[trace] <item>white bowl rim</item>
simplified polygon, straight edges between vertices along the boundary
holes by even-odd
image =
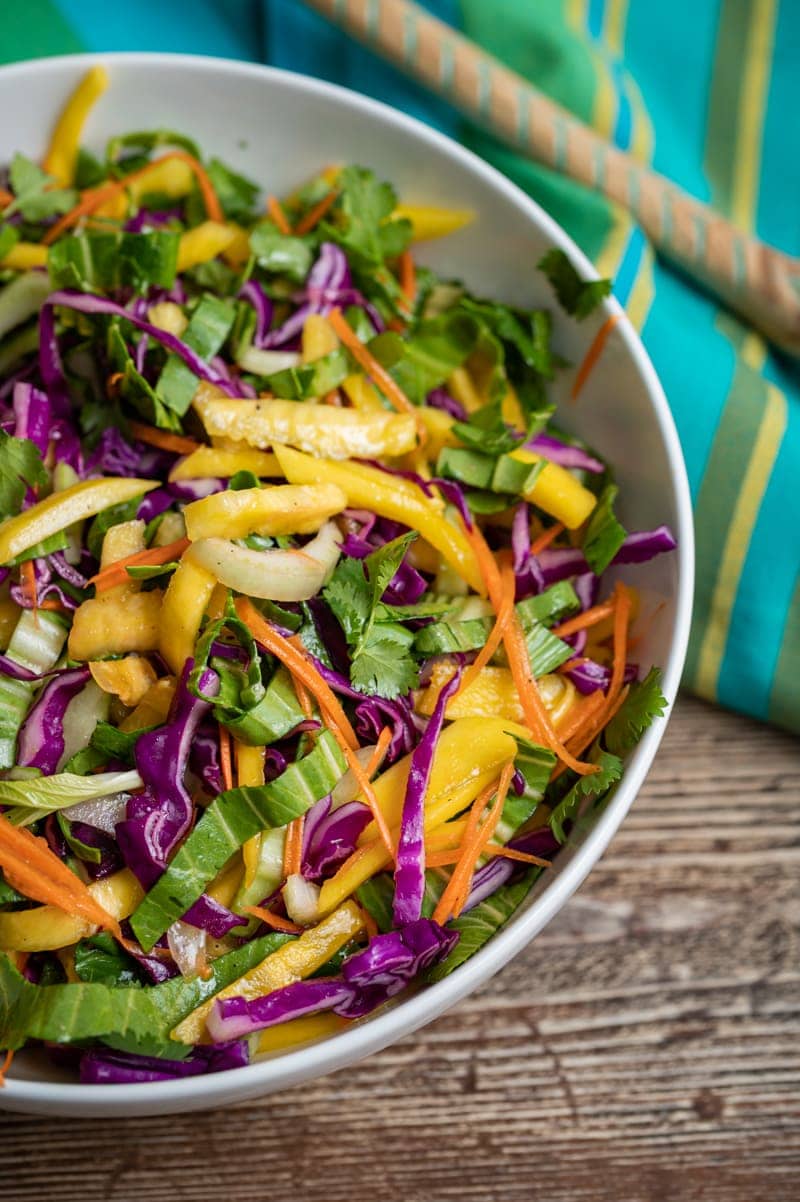
[[[694,585],[694,539],[690,489],[674,419],[653,365],[626,313],[613,296],[603,302],[606,314],[620,316],[616,328],[643,378],[670,464],[678,518],[678,581],[674,637],[662,672],[668,711],[650,727],[631,757],[616,794],[578,850],[529,909],[504,928],[454,973],[363,1023],[327,1039],[232,1070],[171,1081],[109,1086],[9,1078],[0,1092],[0,1107],[52,1114],[113,1113],[164,1113],[208,1108],[282,1089],[345,1067],[407,1035],[438,1016],[480,986],[514,957],[561,909],[603,853],[637,795],[661,741],[678,688],[688,645]],[[172,70],[208,70],[275,81],[287,87],[337,101],[403,129],[470,169],[522,210],[554,244],[565,250],[585,278],[597,278],[596,268],[560,226],[542,207],[491,165],[444,134],[386,104],[339,85],[275,67],[217,57],[156,52],[124,51],[67,55],[17,62],[0,67],[1,77],[39,75],[68,66],[76,70],[100,64],[168,66]]]

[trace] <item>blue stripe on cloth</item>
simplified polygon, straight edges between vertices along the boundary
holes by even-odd
[[[135,6],[103,0],[53,0],[88,51],[138,50],[195,53],[243,59],[252,59],[259,24],[258,0],[231,0],[223,6],[215,0],[192,0],[190,5],[181,0],[138,0]]]
[[[636,282],[646,244],[646,240],[639,226],[632,227],[623,256],[616,273],[614,281],[614,292],[621,305],[626,305]]]
[[[800,60],[800,7],[795,0],[783,0],[778,11],[774,41],[772,70],[762,142],[761,177],[756,223],[759,234],[791,255],[800,253],[800,225],[798,221],[797,206],[800,195],[800,122],[797,118],[798,92],[798,64]]]
[[[589,0],[587,19],[587,25],[589,33],[594,39],[598,39],[602,36],[604,19],[605,4],[605,0]]]

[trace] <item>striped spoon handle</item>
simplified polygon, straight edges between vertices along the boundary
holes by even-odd
[[[452,104],[460,112],[518,150],[602,194],[629,211],[662,254],[749,321],[786,352],[800,358],[800,262],[750,236],[656,172],[639,164],[470,40],[408,0],[305,0],[306,4]]]

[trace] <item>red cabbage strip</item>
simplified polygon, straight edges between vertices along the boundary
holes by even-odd
[[[425,883],[424,815],[425,797],[429,782],[436,745],[442,729],[447,702],[457,689],[462,677],[460,668],[440,691],[433,713],[423,736],[412,754],[401,820],[400,834],[396,857],[393,923],[399,926],[420,919]]]
[[[80,1082],[90,1084],[125,1084],[177,1079],[243,1067],[249,1063],[249,1046],[243,1042],[200,1045],[184,1060],[176,1060],[115,1051],[109,1048],[87,1052],[82,1056],[80,1064]]]
[[[605,690],[609,687],[611,676],[611,670],[591,659],[587,659],[567,671],[566,674],[582,694],[587,695],[600,689]],[[625,667],[623,677],[623,684],[630,684],[638,678],[638,665],[629,662]]]
[[[320,807],[318,813],[308,812],[304,829],[304,841],[302,865],[302,875],[308,880],[317,880],[348,858],[355,849],[358,838],[371,820],[372,816],[368,806],[358,801],[346,803],[329,814],[330,798],[324,798],[314,808]],[[310,827],[308,838],[305,830]]]
[[[648,561],[658,555],[676,549],[677,542],[666,524],[652,530],[635,532],[628,535],[612,561],[614,565],[636,564]],[[544,587],[575,575],[584,574],[590,569],[580,548],[546,548],[538,557]]]
[[[261,284],[254,280],[248,280],[239,290],[238,297],[247,301],[255,309],[256,323],[253,341],[253,345],[258,348],[263,348],[272,320],[274,309],[272,301],[266,294]]]
[[[443,387],[439,387],[430,391],[426,398],[426,404],[430,407],[435,408],[447,413],[458,421],[466,421],[468,417],[467,411],[462,404],[458,401]]]
[[[181,358],[195,375],[233,397],[241,396],[238,387],[211,367],[185,343],[170,333],[138,317],[128,309],[104,297],[70,290],[60,290],[50,294],[41,310],[40,323],[40,367],[51,401],[56,400],[58,404],[64,399],[68,410],[69,397],[55,331],[53,312],[56,305],[89,315],[114,316],[124,319]]]
[[[462,914],[472,909],[494,893],[510,879],[523,865],[518,861],[497,855],[475,872],[469,895],[462,909]],[[560,846],[548,826],[515,838],[509,842],[508,847],[526,854],[530,854],[545,858],[558,851]]]
[[[17,382],[14,388],[12,403],[15,417],[15,437],[26,438],[33,442],[43,457],[47,454],[50,437],[50,430],[52,419],[51,405],[47,395],[29,383]]]
[[[539,433],[525,443],[524,447],[568,469],[578,469],[596,474],[600,474],[605,471],[605,463],[593,457],[580,447],[568,444],[549,434]]]
[[[86,667],[64,670],[50,680],[29,712],[19,732],[17,762],[22,766],[39,768],[46,776],[55,773],[64,750],[63,720],[68,703],[84,688],[91,675]]]

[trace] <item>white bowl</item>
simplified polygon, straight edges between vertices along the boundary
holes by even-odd
[[[474,209],[478,220],[454,236],[420,246],[420,258],[443,273],[464,278],[475,291],[525,305],[554,305],[547,283],[533,268],[548,247],[562,247],[586,277],[597,273],[559,226],[520,190],[469,151],[400,112],[330,84],[273,69],[208,58],[137,53],[52,58],[0,68],[0,111],[14,115],[0,129],[0,162],[7,162],[15,150],[40,157],[55,115],[81,74],[94,63],[106,62],[113,82],[91,117],[86,144],[99,149],[109,135],[161,126],[181,130],[197,139],[205,153],[214,153],[279,196],[329,163],[358,162],[393,182],[405,201]],[[32,1113],[106,1117],[176,1112],[222,1105],[256,1097],[343,1067],[391,1043],[439,1015],[485,981],[520,951],[567,901],[601,855],[639,791],[664,732],[664,719],[653,724],[627,763],[621,785],[581,843],[567,847],[508,925],[453,975],[329,1039],[231,1071],[163,1083],[107,1086],[76,1084],[36,1053],[19,1054],[0,1098],[0,1107]],[[641,648],[641,661],[663,666],[665,694],[671,703],[678,687],[689,631],[693,573],[693,538],[689,488],[673,420],[653,367],[629,321],[622,317],[576,406],[570,405],[562,382],[563,420],[611,459],[621,484],[621,517],[633,529],[668,523],[678,538],[678,551],[630,571],[630,577],[665,601]],[[573,363],[579,363],[603,320],[620,309],[613,299],[582,325],[556,315],[556,346]]]

